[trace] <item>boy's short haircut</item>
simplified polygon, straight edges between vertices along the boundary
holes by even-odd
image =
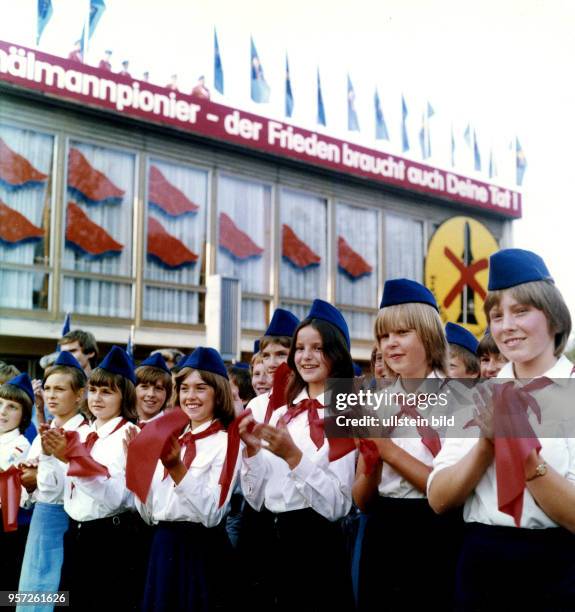
[[[20,423],[18,427],[20,433],[24,433],[30,424],[32,416],[32,409],[33,405],[27,393],[15,385],[5,384],[0,385],[0,398],[9,401],[18,403],[22,408],[22,415]]]
[[[477,355],[479,359],[485,355],[492,354],[497,355],[501,353],[491,334],[487,334],[480,340],[477,351]]]
[[[15,377],[19,375],[20,371],[13,365],[2,362],[2,365],[0,365],[0,385],[1,385]]]
[[[450,355],[460,358],[464,365],[467,374],[475,375],[479,375],[480,371],[480,362],[478,356],[467,349],[457,344],[449,343],[449,347]]]
[[[94,335],[90,332],[79,329],[75,329],[64,335],[59,341],[59,345],[69,344],[77,341],[82,349],[82,352],[86,355],[90,353],[94,353],[94,356],[90,358],[90,364],[93,368],[97,364],[99,352],[98,346]]]
[[[268,345],[273,344],[279,344],[283,347],[289,349],[292,343],[292,337],[286,336],[263,336],[260,341],[260,353],[262,353]]]

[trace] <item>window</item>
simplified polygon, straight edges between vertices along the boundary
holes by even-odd
[[[423,282],[423,225],[420,221],[389,213],[387,213],[385,224],[386,279],[407,278],[419,282]]]
[[[51,135],[0,125],[0,286],[4,288],[0,293],[0,306],[6,308],[47,310],[49,306],[49,288],[51,277],[50,237],[51,215],[51,194],[54,139]]]
[[[327,204],[324,199],[308,194],[282,189],[281,194],[280,220],[281,238],[281,259],[279,275],[280,281],[280,298],[283,306],[290,310],[300,318],[306,314],[309,309],[309,304],[316,298],[327,299]]]
[[[70,142],[68,149],[67,182],[64,226],[65,230],[65,241],[62,264],[64,275],[61,299],[62,310],[91,315],[133,318],[132,293],[133,232],[132,228],[135,172],[135,155],[80,142]]]
[[[267,185],[221,175],[218,182],[218,201],[217,270],[219,274],[239,278],[241,282],[242,296],[242,328],[263,329],[267,326],[266,307],[270,299],[271,231],[271,188]]]
[[[145,232],[145,285],[143,307],[143,319],[166,322],[196,324],[200,322],[200,286],[203,282],[205,270],[206,217],[207,201],[207,172],[200,170],[151,158],[148,165],[147,196]]]
[[[369,339],[373,336],[373,325],[379,301],[378,288],[378,212],[374,210],[338,203],[336,210],[337,302],[342,308],[350,329],[351,337]],[[348,308],[353,306],[372,309],[371,313],[358,309]]]

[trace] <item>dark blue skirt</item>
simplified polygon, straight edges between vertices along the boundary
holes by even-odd
[[[207,528],[198,523],[184,522],[161,522],[154,528],[145,588],[143,610],[151,612],[171,612],[178,610],[193,612],[230,609],[230,599],[234,599],[237,595],[235,591],[235,577],[237,570],[231,561],[232,549],[223,524],[213,528]]]
[[[463,524],[461,510],[438,516],[430,507],[426,499],[394,499],[380,496],[369,513],[363,514],[360,522],[352,566],[357,609],[363,611],[434,609],[453,610],[456,565],[460,550]]]
[[[484,525],[479,523],[470,523],[465,526],[465,535],[457,570],[456,609],[462,611],[487,611],[503,609],[512,610],[563,611],[575,611],[575,535],[562,528],[530,529]]]
[[[268,559],[274,575],[277,609],[283,612],[298,610],[309,612],[328,612],[353,610],[354,606],[348,555],[346,549],[342,520],[330,521],[309,508],[276,514],[274,519],[275,543],[273,549],[261,551]]]

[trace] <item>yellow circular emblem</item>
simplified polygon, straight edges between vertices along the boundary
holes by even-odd
[[[489,257],[500,248],[492,233],[481,223],[470,217],[457,216],[446,221],[435,232],[429,244],[425,265],[425,284],[435,295],[443,321],[461,324],[477,336],[481,336],[488,324],[483,311],[483,305],[487,290]]]

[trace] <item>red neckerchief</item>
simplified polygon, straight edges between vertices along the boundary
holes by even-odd
[[[0,472],[0,502],[2,506],[2,513],[4,532],[16,531],[18,526],[18,521],[17,519],[21,496],[21,488],[20,471],[12,464],[7,470]]]
[[[291,375],[291,371],[288,365],[284,362],[277,368],[274,374],[274,379],[271,392],[268,403],[264,420],[264,424],[268,424],[274,411],[278,408],[286,404],[286,391]]]
[[[175,408],[157,419],[148,423],[145,429],[141,431],[129,445],[126,466],[126,487],[135,493],[141,501],[145,503],[149,492],[155,469],[168,440],[190,422],[187,416],[180,408]],[[246,410],[233,420],[227,428],[227,445],[226,456],[219,480],[221,487],[219,508],[225,503],[235,472],[240,442],[238,427],[241,422],[252,411]],[[221,429],[224,428],[216,421]],[[196,439],[202,435],[198,433]],[[216,432],[212,431],[207,436]]]
[[[204,430],[196,434],[189,431],[184,434],[178,439],[180,446],[185,448],[183,460],[186,469],[189,469],[196,455],[196,441],[212,435],[225,429],[219,420],[215,420]],[[168,476],[168,472],[167,468],[164,468],[164,479]]]
[[[417,423],[416,427],[422,442],[435,458],[441,449],[441,441],[438,432],[430,426],[422,423],[421,415],[418,413],[416,407],[408,405],[406,403],[403,395],[398,396],[402,399],[398,403],[401,407],[399,411],[393,416],[399,419],[403,415],[409,416],[410,418],[415,419]],[[389,436],[394,431],[395,426],[390,426],[387,430]]]
[[[528,409],[531,409],[541,424],[541,410],[537,402],[529,393],[545,388],[554,382],[550,379],[543,376],[521,387],[517,387],[513,381],[495,385],[493,389],[493,415],[495,467],[496,471],[498,510],[512,516],[517,527],[520,526],[523,507],[525,485],[525,468],[526,460],[533,450],[540,451],[541,445],[528,420]],[[464,427],[477,426],[475,420],[471,420]]]

